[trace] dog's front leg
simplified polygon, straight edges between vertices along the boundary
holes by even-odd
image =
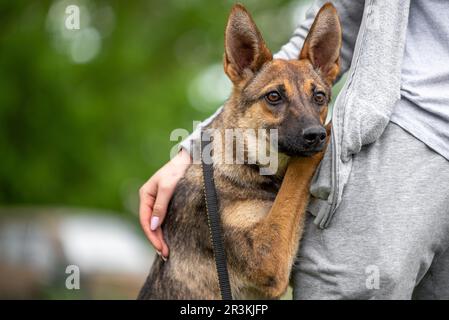
[[[305,210],[308,202],[310,182],[322,157],[321,153],[312,157],[291,159],[284,179],[279,192],[269,212],[252,226],[241,230],[241,240],[237,246],[234,242],[231,256],[240,258],[240,265],[252,287],[256,287],[259,293],[269,298],[278,298],[284,293],[288,286],[290,270],[299,244],[299,239],[303,229]],[[233,229],[233,240],[236,236],[236,229]]]

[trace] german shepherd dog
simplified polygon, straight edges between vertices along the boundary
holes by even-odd
[[[274,59],[250,15],[242,5],[237,4],[232,8],[225,31],[224,71],[233,83],[233,91],[221,112],[208,127],[221,131],[231,128],[278,129],[279,166],[274,175],[260,175],[256,164],[226,164],[214,162],[214,180],[216,185],[233,299],[272,299],[281,297],[288,287],[291,268],[297,251],[307,204],[311,179],[322,158],[330,133],[324,126],[331,94],[331,88],[339,72],[341,41],[341,27],[335,7],[328,2],[319,11],[303,45],[297,60],[286,60]],[[192,164],[178,184],[168,209],[168,213],[162,227],[170,252],[169,260],[156,259],[148,277],[139,295],[139,299],[220,299],[220,292],[209,231],[204,197],[201,164]],[[213,148],[217,147],[213,139]]]

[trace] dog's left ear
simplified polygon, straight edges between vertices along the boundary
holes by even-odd
[[[299,59],[308,59],[316,69],[319,69],[321,74],[327,82],[332,85],[340,72],[340,52],[342,40],[342,35],[340,21],[335,7],[330,3],[326,3],[319,11],[309,31],[300,54]]]
[[[264,63],[272,60],[272,55],[270,51],[266,46],[264,41],[258,29],[248,11],[241,4],[235,4],[231,11],[226,28],[225,35],[225,44],[224,69],[229,78],[235,83],[239,83],[258,71]]]

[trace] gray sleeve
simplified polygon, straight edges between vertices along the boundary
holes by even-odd
[[[192,155],[192,150],[193,142],[199,140],[200,140],[200,135],[202,128],[203,128],[212,122],[213,119],[222,111],[223,107],[221,105],[215,113],[199,124],[192,133],[185,140],[181,142],[180,147],[187,151],[188,153]]]
[[[336,0],[332,1],[338,12],[342,26],[343,39],[341,53],[341,74],[343,74],[349,69],[351,62],[354,48],[363,13],[364,5],[364,1],[360,0]],[[322,6],[330,0],[315,0],[309,10],[307,11],[305,20],[296,28],[288,43],[283,46],[279,52],[274,55],[274,58],[290,60],[291,59],[297,59],[305,39],[317,13]],[[193,141],[198,140],[200,136],[201,129],[209,124],[222,110],[222,105],[214,114],[200,124],[191,135],[186,138],[180,145],[183,148],[190,153]]]

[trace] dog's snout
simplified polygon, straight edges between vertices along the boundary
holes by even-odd
[[[304,142],[308,144],[309,145],[313,145],[318,144],[320,143],[326,139],[326,130],[321,126],[313,126],[315,127],[310,127],[303,130],[303,136]]]

